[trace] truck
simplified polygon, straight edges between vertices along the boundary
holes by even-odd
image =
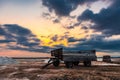
[[[103,58],[103,62],[111,62],[111,56],[109,55],[104,55]]]
[[[49,64],[53,64],[53,66],[58,67],[60,65],[61,61],[64,63],[67,68],[72,68],[74,66],[78,66],[80,62],[83,62],[84,66],[88,66],[87,67],[91,66],[91,61],[96,61],[97,59],[96,54],[96,50],[86,50],[72,51],[63,51],[63,48],[59,48],[59,49],[52,50],[51,53],[51,57],[49,61],[48,60],[48,65],[47,63],[44,67],[48,66]]]

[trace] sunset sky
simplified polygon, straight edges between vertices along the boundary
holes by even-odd
[[[65,51],[70,50],[89,50],[94,49],[97,51],[97,55],[100,56],[106,55],[116,56],[120,56],[120,0],[0,0],[0,56],[39,56],[43,56],[44,53],[49,53],[52,49],[64,47],[63,48]],[[41,54],[39,55],[39,53],[43,53]]]

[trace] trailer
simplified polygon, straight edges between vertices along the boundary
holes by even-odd
[[[65,63],[63,64],[65,64],[67,68],[72,68],[74,66],[78,66],[79,63],[82,62],[84,63],[84,66],[89,66],[87,67],[91,66],[91,61],[96,61],[97,59],[96,55],[96,51],[94,50],[87,50],[73,51],[63,51],[63,48],[59,48],[59,49],[52,50],[51,52],[51,56],[52,56],[48,62],[48,64],[47,64],[42,68],[49,66],[47,65],[53,64],[53,66],[58,67],[59,66],[61,61]]]

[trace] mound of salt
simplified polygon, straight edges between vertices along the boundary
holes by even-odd
[[[5,65],[12,64],[16,64],[17,62],[17,61],[11,58],[7,57],[0,57],[0,65]]]

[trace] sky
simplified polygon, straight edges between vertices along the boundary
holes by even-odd
[[[43,52],[44,53],[50,53],[51,50],[63,47],[64,51],[75,50],[88,50],[95,49],[97,52],[97,56],[109,55],[114,56],[120,56],[120,0],[0,0],[0,56],[43,56]],[[22,54],[19,53],[24,53]]]

